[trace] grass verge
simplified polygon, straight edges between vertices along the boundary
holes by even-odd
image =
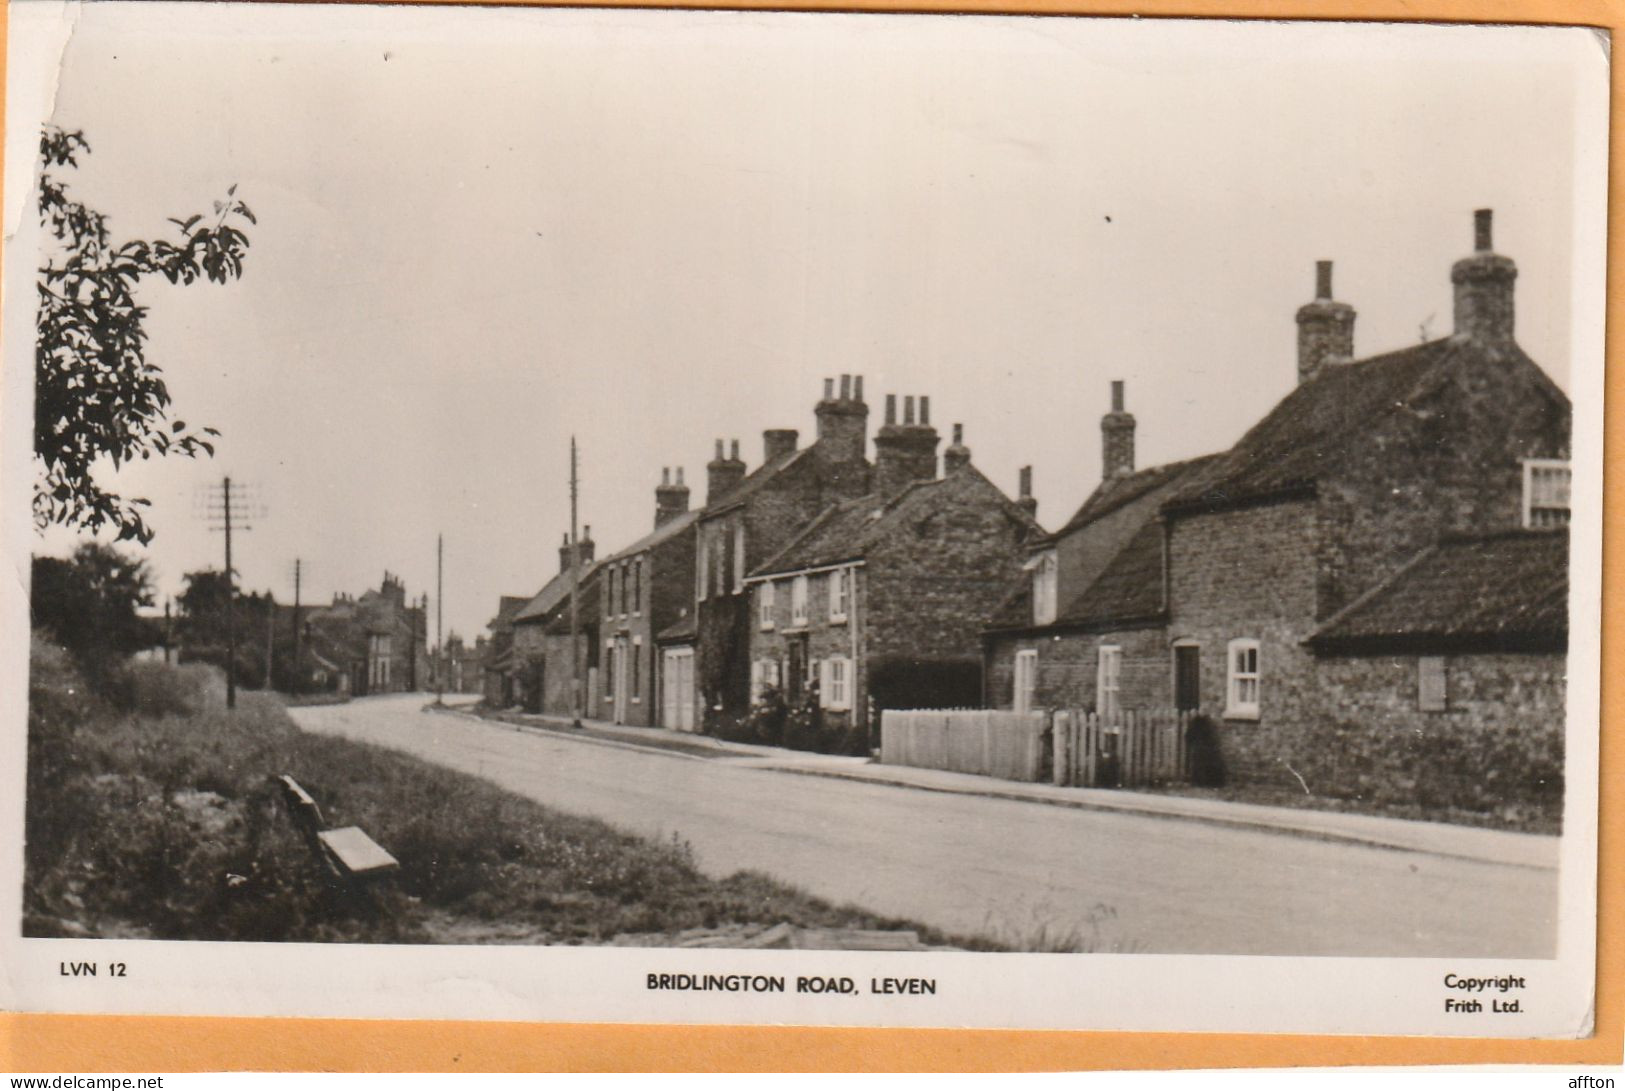
[[[916,929],[927,942],[989,949],[989,941],[958,940],[853,907],[831,905],[760,874],[744,872],[716,881],[699,873],[685,844],[651,842],[593,820],[560,813],[468,776],[360,742],[299,732],[274,697],[244,692],[235,713],[226,713],[216,677],[206,668],[131,664],[115,683],[92,692],[61,650],[35,640],[31,671],[24,930],[30,936],[114,936],[174,939],[422,943],[501,940],[545,944],[604,944],[619,936],[786,922],[801,928]],[[283,811],[272,777],[289,772],[322,804],[329,826],[360,825],[401,862],[370,904],[335,897]]]

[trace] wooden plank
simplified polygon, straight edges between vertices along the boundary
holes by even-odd
[[[399,865],[396,859],[356,826],[322,831],[317,838],[342,870],[347,874],[360,877],[397,869]]]

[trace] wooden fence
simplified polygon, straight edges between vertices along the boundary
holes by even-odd
[[[1023,781],[1037,781],[1042,777],[1050,715],[1044,712],[1022,713],[993,710],[885,710],[881,721],[881,759],[882,763],[978,774]]]
[[[1053,734],[1054,747],[1053,776],[1056,785],[1092,787],[1134,787],[1189,780],[1189,730],[1199,712],[1166,710],[1125,711],[1105,717],[1080,710],[1065,710],[1054,713]]]

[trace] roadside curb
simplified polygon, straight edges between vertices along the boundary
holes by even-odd
[[[1556,871],[1558,863],[1545,864],[1498,854],[1418,843],[1401,837],[1385,837],[1375,833],[1290,823],[1239,813],[1201,813],[1145,805],[1140,799],[1120,802],[1099,799],[1065,798],[982,785],[936,784],[880,773],[852,771],[773,761],[777,755],[766,748],[718,745],[714,757],[627,739],[609,738],[572,730],[563,723],[556,727],[520,723],[454,708],[428,708],[424,711],[452,713],[473,720],[513,730],[567,738],[586,743],[700,761],[751,759],[755,769],[948,794],[1177,821],[1269,833],[1317,841],[1348,844],[1537,871]],[[1306,815],[1335,812],[1305,811]],[[885,768],[871,764],[868,769]]]
[[[1349,831],[1284,824],[1237,815],[1201,814],[1145,807],[1131,803],[1117,803],[1078,799],[1064,799],[989,788],[919,783],[906,779],[786,765],[757,767],[772,771],[886,785],[940,793],[975,796],[1011,802],[1033,803],[1077,810],[1085,810],[1195,823],[1272,833],[1304,839],[1357,845],[1536,871],[1556,871],[1557,864],[1548,865],[1478,853],[1415,844],[1396,838],[1385,838]]]

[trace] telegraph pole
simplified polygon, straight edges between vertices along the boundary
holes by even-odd
[[[572,434],[570,449],[570,481],[571,555],[569,595],[569,615],[570,621],[572,708],[575,714],[575,726],[581,727],[580,719],[583,714],[583,689],[581,677],[581,650],[579,645],[578,590],[580,574],[580,551],[577,522],[578,518],[578,473],[576,440]]]
[[[274,688],[272,681],[273,669],[274,622],[275,608],[274,600],[268,590],[265,601],[267,617],[266,634],[265,679],[264,690],[268,692]]]
[[[210,530],[223,530],[225,538],[225,561],[227,660],[225,665],[227,685],[227,710],[236,708],[237,668],[236,659],[237,639],[235,601],[236,597],[235,573],[233,565],[233,532],[253,530],[249,524],[237,521],[237,517],[245,514],[264,516],[264,509],[252,496],[244,497],[245,489],[239,482],[236,486],[229,476],[224,476],[219,487],[218,497],[211,488],[198,497],[204,514],[211,524]]]
[[[436,705],[442,705],[444,693],[444,676],[447,668],[443,638],[444,603],[443,582],[443,533],[437,536],[437,611],[435,672],[436,690]]]
[[[296,558],[294,569],[295,592],[293,610],[293,665],[291,685],[292,692],[298,694],[302,688],[301,626],[300,621],[302,559]]]
[[[234,610],[235,589],[232,564],[232,530],[231,479],[226,475],[223,480],[225,559],[225,571],[227,596],[226,613],[228,649],[227,672],[227,710],[234,710],[236,706],[236,665],[235,661],[236,641]]]

